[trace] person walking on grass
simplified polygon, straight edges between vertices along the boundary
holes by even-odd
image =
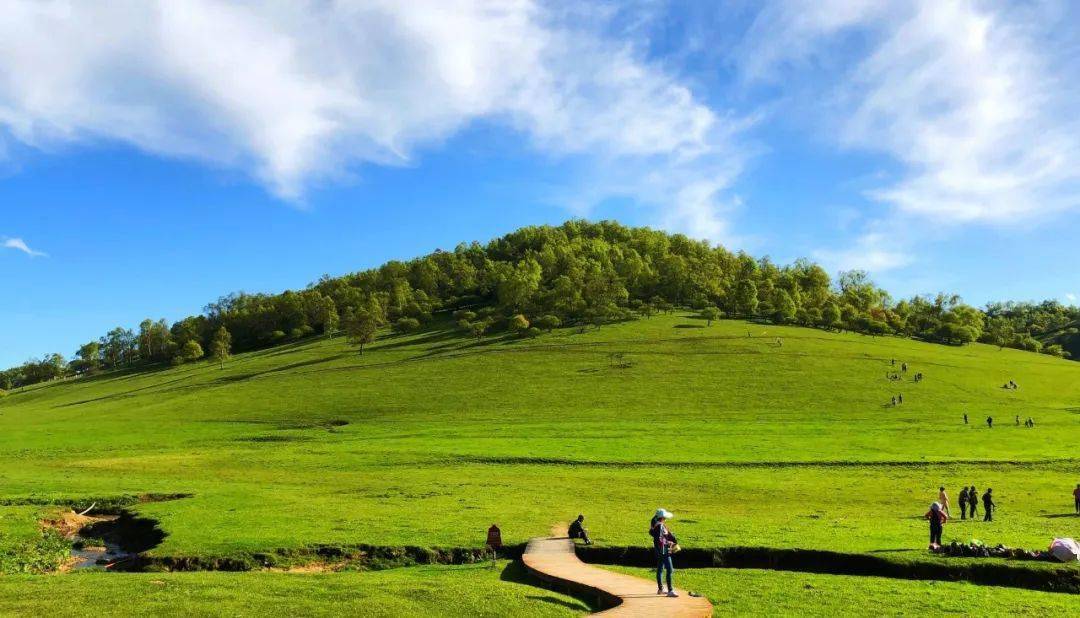
[[[965,485],[961,490],[958,498],[959,504],[961,508],[961,519],[966,521],[967,508],[969,497],[968,489]]]
[[[993,512],[996,508],[996,504],[993,500],[992,495],[992,488],[988,488],[982,497],[984,512],[984,521],[988,522],[993,520]]]
[[[941,545],[941,539],[943,530],[943,526],[948,519],[948,517],[939,503],[935,502],[931,504],[930,509],[924,516],[930,522],[930,548],[934,549]]]
[[[991,416],[988,416],[986,420],[988,427],[992,429],[993,424],[993,420]]]
[[[1080,483],[1078,483],[1076,487],[1073,491],[1075,510],[1077,515],[1080,515]]]
[[[968,423],[968,414],[965,412],[963,416],[964,424],[967,425]]]
[[[656,512],[651,520],[649,533],[653,540],[654,554],[657,561],[656,576],[658,588],[657,595],[664,594],[662,582],[662,576],[666,570],[667,597],[678,597],[673,587],[672,579],[673,575],[673,567],[672,558],[673,548],[677,547],[677,541],[675,537],[667,527],[666,522],[674,515],[661,507]]]
[[[969,488],[969,494],[970,518],[974,520],[977,515],[978,497],[978,493],[974,485]]]
[[[939,493],[938,502],[942,510],[946,515],[951,516],[951,513],[949,503],[949,499],[945,490],[944,486],[939,486]]]

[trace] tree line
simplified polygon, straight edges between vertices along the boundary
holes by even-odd
[[[271,294],[233,293],[207,305],[202,313],[173,322],[144,320],[135,331],[121,326],[80,347],[71,360],[55,353],[0,373],[0,388],[8,389],[64,376],[117,368],[200,361],[211,347],[215,358],[314,336],[342,333],[361,350],[385,326],[402,333],[418,329],[440,315],[451,316],[456,327],[473,338],[506,331],[532,335],[564,325],[601,325],[679,308],[697,310],[708,320],[731,317],[882,335],[893,334],[954,346],[977,341],[1067,357],[1080,321],[1080,309],[1051,301],[1040,303],[993,303],[982,309],[969,306],[954,295],[921,296],[895,301],[862,271],[841,272],[835,282],[821,266],[802,259],[786,266],[683,236],[616,223],[573,220],[558,226],[528,226],[482,245],[475,242],[408,261],[390,261],[377,268],[337,277],[324,276],[303,290]],[[222,333],[231,340],[223,349]]]

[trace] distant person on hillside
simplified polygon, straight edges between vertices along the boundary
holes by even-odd
[[[672,553],[677,544],[676,538],[666,526],[666,521],[672,518],[673,514],[661,508],[656,511],[651,521],[649,533],[653,540],[654,552],[657,562],[656,577],[658,588],[657,594],[663,594],[662,576],[666,570],[667,596],[672,597],[678,596],[673,587],[672,578],[673,574]]]
[[[895,359],[891,359],[890,364],[892,365],[890,366],[895,366],[896,362]]]
[[[982,497],[984,512],[984,521],[992,521],[993,513],[996,508],[996,504],[993,500],[992,495],[992,488],[988,488]]]
[[[892,406],[896,406],[896,398],[894,395],[891,399],[891,404]]]
[[[903,402],[903,398],[902,394],[900,394],[897,396],[897,400],[899,404],[902,404]]]
[[[1029,428],[1033,428],[1035,425],[1033,418],[1029,417],[1028,421],[1028,426]]]
[[[966,519],[967,511],[967,506],[969,498],[968,488],[965,486],[963,486],[958,498],[959,504],[961,508],[961,519],[964,520]]]
[[[951,516],[951,513],[949,503],[949,499],[945,490],[944,485],[939,488],[939,493],[938,502],[945,514]]]
[[[986,420],[987,424],[989,428],[992,428],[993,422],[993,420],[991,416],[988,416]]]
[[[1015,418],[1015,425],[1018,426],[1020,425],[1020,419],[1019,415],[1016,415]]]
[[[591,541],[588,536],[587,531],[583,526],[584,515],[580,514],[569,526],[568,535],[570,539],[582,539],[585,545],[592,545]]]
[[[978,493],[974,485],[969,488],[969,498],[970,516],[973,520],[977,516],[978,498]]]
[[[939,503],[935,502],[931,504],[930,509],[924,516],[930,522],[930,547],[933,548],[940,546],[943,526],[948,519],[948,517]]]
[[[969,421],[968,416],[969,415],[965,412],[963,416],[964,424],[967,425]]]
[[[1074,501],[1075,510],[1077,515],[1080,515],[1080,483],[1078,483],[1076,487],[1073,491]]]

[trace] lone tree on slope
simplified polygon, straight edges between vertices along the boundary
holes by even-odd
[[[230,334],[224,326],[221,326],[216,332],[211,344],[211,357],[218,362],[221,369],[223,369],[224,362],[231,356],[232,339]]]
[[[369,312],[363,311],[353,313],[348,311],[343,324],[347,339],[351,343],[355,345],[359,345],[361,356],[363,352],[364,345],[373,342],[378,328],[378,322]]]

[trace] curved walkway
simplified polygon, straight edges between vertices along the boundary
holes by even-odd
[[[576,557],[573,541],[566,536],[535,537],[528,544],[522,558],[527,569],[533,576],[573,592],[596,596],[601,607],[610,608],[599,613],[605,616],[629,617],[633,616],[652,617],[667,616],[691,618],[712,617],[712,604],[703,597],[691,597],[683,590],[676,599],[658,595],[652,581],[604,570],[584,563]]]

